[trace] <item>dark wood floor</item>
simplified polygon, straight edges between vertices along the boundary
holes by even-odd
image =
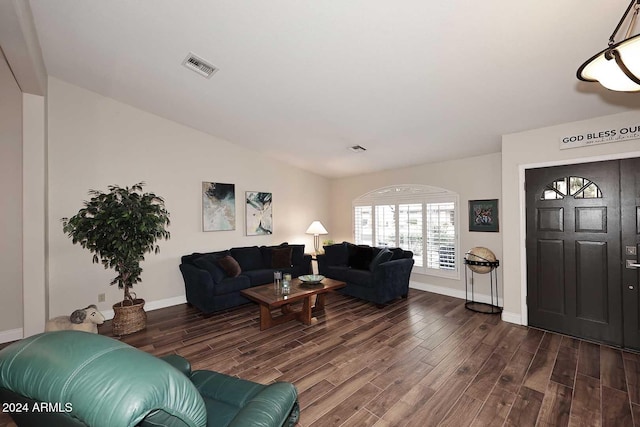
[[[306,326],[294,321],[260,332],[257,305],[249,305],[207,317],[185,305],[148,312],[148,326],[145,331],[125,337],[123,341],[156,355],[175,353],[188,357],[196,369],[210,369],[263,383],[288,380],[297,386],[302,410],[300,426],[535,426],[640,426],[640,355],[556,334],[502,322],[498,316],[478,314],[466,310],[461,300],[411,289],[409,298],[379,309],[372,304],[336,294],[328,295],[326,311],[314,325]],[[100,332],[109,335],[110,325],[107,321]]]

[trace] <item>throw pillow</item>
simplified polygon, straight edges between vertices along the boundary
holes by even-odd
[[[218,263],[218,257],[212,254],[206,254],[194,260],[193,263],[198,268],[208,271],[212,278],[214,283],[219,283],[225,276],[225,272]]]
[[[324,246],[324,250],[326,262],[328,266],[347,266],[348,260],[348,252],[346,247],[344,243],[343,243]]]
[[[401,248],[395,248],[391,249],[393,257],[392,256],[392,260],[403,259],[405,256],[404,252],[406,252]]]
[[[369,246],[350,245],[352,244],[348,245],[349,251],[349,255],[348,264],[351,268],[363,270],[367,270],[373,258],[373,249]]]
[[[273,248],[271,251],[272,257],[272,261],[271,268],[290,268],[292,265],[292,247],[285,247],[283,248]]]
[[[236,260],[231,256],[226,256],[218,259],[218,263],[222,269],[226,272],[227,276],[234,278],[238,276],[242,271],[240,266]]]
[[[385,248],[381,250],[380,250],[376,256],[374,257],[369,266],[369,270],[373,272],[376,267],[381,264],[385,262],[390,261],[393,255],[393,254],[389,249]]]

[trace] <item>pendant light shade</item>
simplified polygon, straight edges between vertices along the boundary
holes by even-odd
[[[632,0],[629,6],[609,40],[609,47],[603,50],[588,60],[578,69],[577,74],[578,79],[590,82],[598,82],[608,89],[613,91],[636,92],[640,91],[640,34],[630,38],[640,6],[640,0]],[[627,17],[631,9],[635,9],[630,22],[626,39],[618,43],[614,43],[615,36]]]

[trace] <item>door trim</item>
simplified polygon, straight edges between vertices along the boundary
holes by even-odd
[[[528,325],[528,306],[526,302],[527,290],[528,283],[527,278],[526,225],[526,203],[525,180],[525,172],[527,169],[587,163],[640,157],[640,151],[627,152],[569,159],[522,164],[518,166],[519,186],[519,223],[520,233],[519,237],[520,255],[520,281],[521,311],[519,324],[524,325]],[[514,320],[514,316],[505,317],[503,312],[502,320],[509,321]]]

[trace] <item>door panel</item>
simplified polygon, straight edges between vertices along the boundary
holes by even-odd
[[[624,347],[640,350],[640,321],[638,313],[640,305],[638,288],[639,284],[639,268],[626,268],[626,260],[639,260],[640,243],[640,159],[626,159],[620,161],[622,202],[621,208],[622,222],[622,252],[625,265],[622,268],[622,281],[621,286],[623,294],[624,332]],[[636,254],[627,254],[627,248],[635,249]]]
[[[618,161],[593,163],[526,170],[528,311],[530,325],[563,333],[616,345],[623,345],[622,322],[620,220],[620,165]]]
[[[564,283],[564,242],[561,240],[538,240],[538,257],[539,261],[538,268],[538,288],[537,297],[538,308],[543,311],[565,315],[565,308],[564,287],[556,285],[559,283]]]
[[[607,268],[608,264],[607,255],[608,251],[606,242],[588,242],[576,241],[576,261],[577,283],[581,284],[576,290],[576,316],[580,319],[606,323],[609,320],[607,283],[608,273]]]

